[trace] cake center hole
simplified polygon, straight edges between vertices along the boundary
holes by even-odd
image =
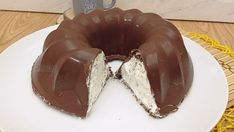
[[[114,73],[119,69],[123,62],[123,61],[118,60],[115,60],[108,62],[108,64],[111,68],[111,71]]]

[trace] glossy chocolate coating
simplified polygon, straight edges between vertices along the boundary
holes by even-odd
[[[87,113],[88,105],[88,89],[86,85],[86,78],[88,77],[89,67],[93,60],[101,50],[105,53],[108,62],[117,58],[126,62],[130,53],[135,49],[140,53],[140,57],[144,64],[153,94],[155,95],[155,100],[160,110],[160,115],[166,115],[170,112],[176,110],[191,86],[193,78],[193,69],[191,60],[185,48],[180,34],[174,26],[157,15],[152,13],[143,13],[135,9],[123,11],[117,7],[108,11],[96,10],[88,14],[81,14],[73,19],[62,22],[58,29],[50,33],[44,43],[43,52],[34,64],[32,71],[32,81],[35,92],[47,100],[52,105],[67,112],[72,113],[78,116],[85,117]]]
[[[55,64],[46,64],[43,62],[47,59],[42,55],[40,56],[34,64],[32,72],[32,84],[35,92],[40,95],[44,99],[45,99],[48,104],[72,114],[74,114],[81,117],[85,117],[88,107],[88,89],[86,85],[86,81],[89,71],[89,66],[91,62],[97,55],[97,54],[101,52],[99,49],[91,48],[87,48],[81,50],[79,49],[68,52],[61,56]],[[57,58],[52,53],[51,57]]]

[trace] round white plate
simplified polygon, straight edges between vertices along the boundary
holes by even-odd
[[[226,107],[228,98],[228,87],[226,78],[222,69],[213,57],[207,51],[191,40],[185,37],[184,40],[187,50],[191,56],[194,68],[194,78],[192,87],[189,92],[188,96],[184,100],[180,106],[178,111],[169,115],[168,117],[161,119],[155,119],[149,116],[145,111],[136,101],[129,90],[127,90],[125,86],[116,80],[109,81],[104,90],[99,97],[90,114],[86,119],[82,119],[68,115],[49,107],[34,94],[31,87],[31,68],[34,61],[41,54],[43,43],[48,33],[57,28],[57,26],[52,26],[34,33],[18,41],[3,52],[0,56],[0,129],[3,132],[88,132],[96,131],[101,132],[120,132],[124,131],[147,132],[170,132],[174,131],[183,132],[203,132],[211,130],[221,117]],[[118,63],[113,62],[111,65],[117,67]]]

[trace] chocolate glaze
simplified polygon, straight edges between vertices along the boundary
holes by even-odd
[[[86,85],[86,80],[88,76],[89,70],[89,66],[92,62],[92,61],[97,55],[101,50],[94,48],[87,48],[81,50],[79,49],[68,52],[61,56],[55,64],[49,64],[43,63],[47,58],[42,54],[37,60],[34,64],[32,72],[32,82],[34,91],[47,100],[51,105],[70,113],[75,114],[78,116],[85,117],[87,112],[88,104],[88,89]],[[51,54],[51,58],[57,58],[53,54]]]
[[[129,55],[131,51],[137,51],[140,57],[144,64],[153,94],[161,115],[166,115],[170,112],[176,110],[191,86],[193,78],[193,69],[191,60],[186,50],[181,36],[177,29],[170,23],[164,20],[158,15],[151,13],[143,13],[136,9],[123,11],[117,7],[108,11],[96,10],[88,14],[81,14],[72,20],[67,20],[61,23],[57,30],[50,33],[45,41],[42,53],[33,65],[32,74],[32,82],[34,90],[41,96],[45,98],[52,105],[65,111],[81,117],[86,117],[88,106],[88,89],[86,85],[86,80],[89,73],[89,67],[97,54],[103,51],[107,57],[107,61],[111,61],[117,59],[122,60],[126,62],[130,56]],[[119,73],[117,77],[122,77]]]

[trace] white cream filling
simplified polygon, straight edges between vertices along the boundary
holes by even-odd
[[[86,82],[87,82],[87,84],[89,91],[88,105],[88,109],[87,113],[89,113],[93,105],[98,97],[104,86],[107,78],[109,75],[109,69],[105,62],[105,56],[103,52],[99,53],[101,54],[98,54],[93,63],[90,67],[90,71],[91,70]]]
[[[154,96],[151,91],[151,89],[150,85],[144,65],[140,60],[133,56],[129,61],[124,63],[121,69],[122,78],[124,82],[128,85],[135,95],[139,102],[139,103],[143,104],[150,113],[156,116],[158,116],[158,112],[157,108],[158,108],[155,101]]]

